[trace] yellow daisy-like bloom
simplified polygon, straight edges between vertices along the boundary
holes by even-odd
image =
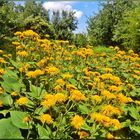
[[[78,134],[81,140],[82,139],[88,137],[90,135],[85,131],[79,131]]]
[[[53,121],[52,117],[48,114],[43,114],[38,118],[40,119],[42,123],[52,124],[53,122]]]
[[[103,70],[107,73],[109,73],[113,71],[112,68],[104,68]]]
[[[44,72],[40,70],[36,70],[34,71],[30,71],[26,74],[27,76],[32,78],[36,78],[36,77],[44,74]]]
[[[28,116],[27,116],[23,118],[23,122],[27,123],[32,119]]]
[[[62,92],[63,90],[63,89],[60,85],[56,85],[53,89],[58,92]]]
[[[2,68],[0,68],[0,75],[3,75],[5,72],[6,71]]]
[[[84,117],[78,116],[80,115],[76,115],[72,118],[71,119],[71,125],[76,129],[80,129],[84,123],[85,122],[83,118]]]
[[[20,43],[15,41],[16,42],[12,42],[13,45],[18,45],[16,46],[20,45]]]
[[[66,101],[67,97],[68,96],[62,93],[59,93],[55,94],[55,96],[56,102],[61,103]]]
[[[115,99],[117,97],[115,95],[106,90],[102,90],[104,91],[101,91],[102,96],[103,95],[108,99]]]
[[[59,69],[53,66],[48,66],[50,67],[46,67],[45,71],[51,75],[55,75],[59,73]]]
[[[87,100],[86,99],[86,97],[78,90],[72,90],[71,93],[70,99],[77,101]]]
[[[45,94],[47,95],[43,98],[46,99],[40,104],[43,106],[47,108],[51,108],[50,107],[55,105],[56,103],[55,95],[49,94]]]
[[[134,102],[133,101],[130,97],[128,97],[124,96],[121,92],[120,94],[117,95],[118,100],[122,103]]]
[[[63,86],[64,84],[65,86],[65,81],[62,79],[58,79],[57,78],[56,83]]]
[[[98,95],[92,95],[94,96],[90,97],[98,103],[100,103],[102,101],[102,97]]]
[[[28,102],[29,101],[27,97],[23,97],[19,98],[16,102],[18,105],[23,106],[21,105],[26,105]]]
[[[11,96],[16,97],[14,96],[18,96],[18,93],[17,92],[13,92],[12,91]]]
[[[119,86],[117,86],[113,85],[109,87],[109,90],[112,91],[118,92],[122,90],[123,89]]]
[[[78,88],[71,84],[66,84],[66,88],[69,90],[74,90],[75,89],[76,90]]]
[[[136,100],[135,99],[135,103],[139,105],[140,105],[140,101]]]
[[[0,63],[6,64],[7,62],[3,59],[5,58],[0,57]]]
[[[122,111],[118,108],[110,105],[106,105],[104,106],[103,106],[101,110],[102,114],[110,117],[114,115],[121,115],[122,113]]]
[[[64,73],[66,74],[62,74],[62,77],[65,79],[69,79],[73,77],[73,75],[68,73]]]
[[[24,57],[28,56],[28,53],[25,51],[18,51],[17,54],[18,55],[22,57]]]
[[[114,137],[111,133],[107,133],[106,138],[109,139],[114,139]]]
[[[0,107],[3,107],[3,101],[0,100]]]

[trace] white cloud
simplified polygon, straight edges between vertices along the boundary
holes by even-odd
[[[70,11],[74,11],[75,12],[75,16],[76,18],[80,18],[82,16],[83,12],[72,8],[71,4],[75,3],[74,2],[70,2],[63,1],[59,2],[47,2],[43,3],[43,7],[48,10],[52,10],[55,11],[60,10],[60,11],[64,10],[70,12]]]

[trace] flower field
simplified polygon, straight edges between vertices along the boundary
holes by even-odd
[[[69,45],[69,41],[55,40],[50,41],[48,36],[42,39],[39,35],[31,30],[20,32],[15,33],[16,40],[12,43],[16,51],[16,59],[12,59],[11,54],[6,54],[0,49],[0,130],[0,138],[22,138],[27,139],[31,138],[50,139],[84,139],[106,138],[111,139],[128,139],[140,137],[140,59],[139,55],[130,50],[128,52],[122,51],[117,47],[113,47],[111,46],[103,52],[99,52],[95,51],[93,46],[88,46],[84,48],[78,48],[73,45]]]

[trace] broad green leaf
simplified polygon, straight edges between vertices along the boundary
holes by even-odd
[[[87,106],[79,104],[81,105],[78,106],[78,110],[83,114],[89,114],[90,112],[90,110]]]
[[[22,65],[16,62],[11,59],[10,58],[10,63],[15,67],[16,67],[18,70],[21,66]]]
[[[4,95],[3,93],[0,97],[0,101],[1,99],[3,103],[5,106],[11,105],[13,103],[13,99],[12,99],[11,95],[10,95],[6,93]]]
[[[50,139],[50,136],[51,132],[50,128],[46,127],[48,128],[46,129],[40,125],[38,123],[37,127],[39,136],[39,139]]]
[[[24,118],[28,116],[26,112],[16,111],[10,111],[11,119],[12,122],[17,128],[28,129],[28,127],[29,127],[27,123],[23,121]]]
[[[74,85],[76,86],[77,85],[77,81],[76,80],[72,78],[73,79],[69,79],[69,82]]]
[[[12,124],[11,119],[12,118],[8,118],[6,119],[1,119],[0,122],[0,139],[23,139],[23,138],[20,131],[17,127]]]
[[[33,97],[37,99],[42,99],[44,95],[45,91],[46,92],[43,88],[44,87],[38,87],[31,84],[30,83],[30,88],[31,92],[27,93],[32,97]]]

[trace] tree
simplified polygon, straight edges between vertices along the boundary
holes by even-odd
[[[77,22],[78,24],[76,17],[73,15],[76,13],[72,12],[62,11],[63,12],[59,11],[54,11],[52,17],[52,22],[51,20],[54,30],[55,30],[56,38],[56,39],[65,40],[70,40],[71,42],[72,38],[73,33],[72,33],[77,27]]]
[[[108,0],[102,3],[101,4],[102,8],[99,12],[99,13],[94,16],[91,16],[88,20],[88,28],[87,28],[91,44],[110,45],[115,45],[118,43],[113,40],[112,41],[113,36],[113,32],[115,29],[115,27],[122,18],[124,12],[132,8],[133,4],[132,0],[113,0]]]
[[[140,52],[140,3],[137,2],[134,9],[132,10],[127,11],[124,15],[123,19],[118,23],[115,30],[114,29],[114,33],[113,40],[114,40],[118,42],[120,42],[121,45],[126,49],[132,49],[137,52]]]

